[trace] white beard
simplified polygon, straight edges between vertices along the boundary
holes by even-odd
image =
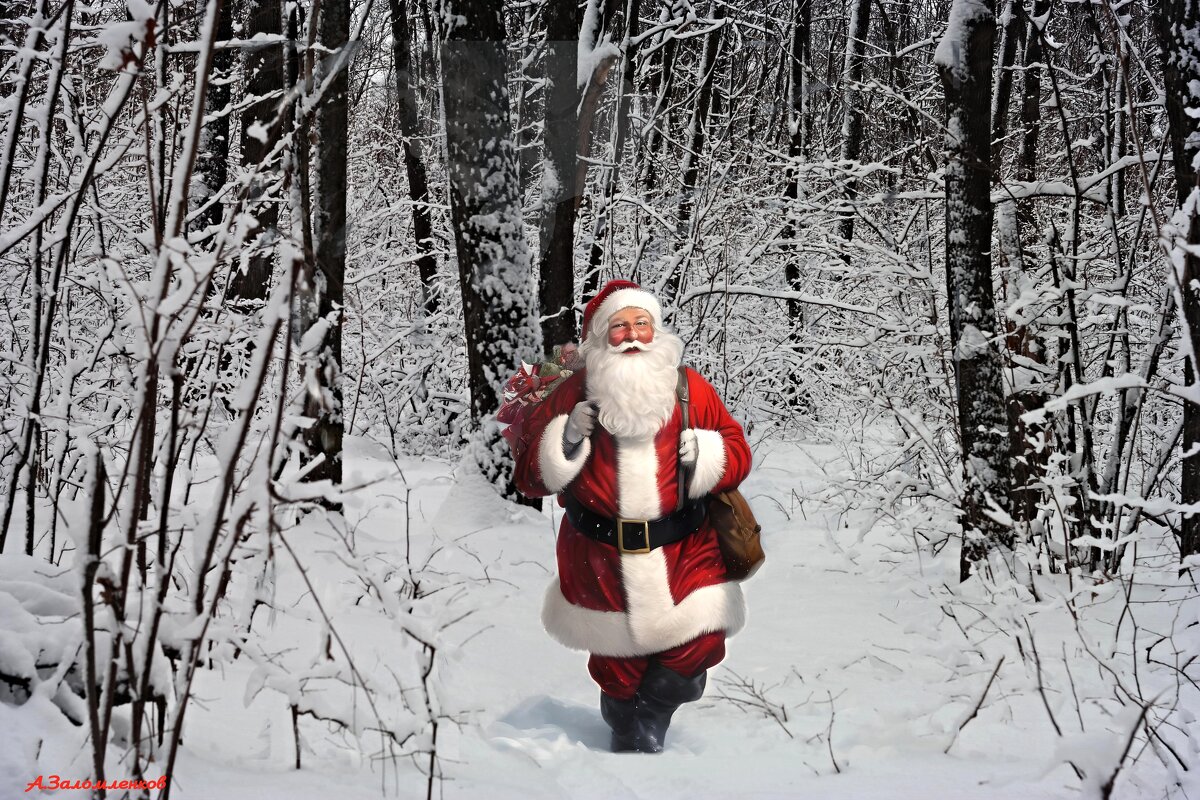
[[[644,352],[637,355],[626,355],[621,352],[631,345],[625,343],[616,348],[610,347],[603,338],[593,333],[581,346],[587,370],[586,389],[587,397],[598,404],[598,422],[615,437],[642,439],[652,438],[670,418],[676,405],[677,369],[681,361],[683,342],[677,335],[657,330],[652,343],[640,345]]]

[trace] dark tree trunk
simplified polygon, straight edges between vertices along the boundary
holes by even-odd
[[[962,504],[963,543],[960,572],[963,579],[970,575],[972,565],[981,561],[992,546],[1012,546],[1012,531],[986,513],[991,505],[1007,509],[1009,485],[1009,444],[992,282],[991,245],[993,210],[990,198],[991,95],[994,19],[992,8],[977,0],[956,0],[951,10],[952,21],[936,56],[945,94],[948,118],[946,182],[946,271],[951,341],[957,384],[958,425],[962,444],[963,477]]]
[[[1048,10],[1049,0],[1034,0],[1031,17],[1027,22],[1026,42],[1023,60],[1021,109],[1020,114],[1022,130],[1020,146],[1017,159],[1016,180],[1025,182],[1032,181],[1036,173],[1036,160],[1041,118],[1041,76],[1043,51],[1042,36],[1034,20],[1043,17]],[[1018,219],[1024,224],[1032,222],[1028,214],[1019,213]],[[1031,203],[1023,203],[1022,208],[1030,208]]]
[[[656,51],[660,68],[652,74],[649,97],[654,99],[654,107],[643,124],[649,123],[645,146],[645,168],[644,187],[647,192],[653,189],[657,184],[657,170],[655,160],[665,140],[662,132],[669,124],[669,119],[659,117],[666,116],[674,81],[674,65],[678,41],[671,30],[663,33],[666,42]]]
[[[811,36],[812,0],[793,0],[794,15],[791,50],[783,56],[790,61],[790,116],[789,167],[784,195],[786,220],[780,237],[790,243],[796,238],[798,223],[795,202],[799,197],[799,161],[806,155],[808,142],[807,87],[807,73]],[[800,287],[800,268],[794,245],[789,245],[791,255],[786,262],[785,275],[790,290],[797,291]],[[788,312],[793,331],[797,331],[803,322],[803,304],[797,300],[788,300]]]
[[[1013,69],[1020,32],[1021,20],[1016,0],[1006,0],[1005,10],[1002,16],[1002,33],[999,62],[996,69],[995,82],[991,113],[992,125],[992,138],[996,145],[993,149],[993,171],[998,179],[1004,148],[1004,140],[1008,131],[1009,109],[1011,99],[1013,79]]]
[[[203,206],[222,190],[228,180],[228,167],[230,124],[230,85],[234,63],[234,50],[220,49],[212,52],[212,77],[208,84],[208,97],[206,104],[210,116],[217,115],[203,129],[196,166],[197,179],[191,198],[195,207]],[[203,231],[220,223],[223,215],[222,202],[213,202],[193,220],[192,231]],[[221,41],[232,39],[233,32],[233,2],[226,0],[220,7],[216,36]],[[200,2],[197,10],[202,18],[204,2]]]
[[[264,162],[281,133],[285,115],[276,110],[284,87],[284,47],[277,43],[246,50],[243,59],[245,95],[249,103],[242,113],[240,147],[243,168],[255,172],[248,189],[247,210],[258,222],[252,234],[258,238],[244,271],[237,270],[232,274],[226,299],[232,308],[248,313],[261,305],[267,296],[272,278],[274,256],[278,239],[278,203],[261,201],[273,179],[274,164]],[[261,35],[277,38],[283,31],[281,0],[249,0],[243,36],[248,39]]]
[[[481,472],[509,498],[520,498],[512,480],[512,459],[493,418],[501,396],[502,383],[523,359],[533,362],[540,350],[539,332],[533,312],[533,277],[522,228],[518,169],[511,128],[506,70],[506,33],[501,8],[487,0],[448,0],[445,19],[455,20],[443,45],[442,62],[451,221],[458,263],[465,326],[471,420],[482,428],[474,450]]]
[[[857,84],[862,82],[864,69],[866,42],[869,31],[871,0],[852,0],[854,4],[849,24],[845,55],[845,69],[844,110],[841,158],[843,162],[857,161],[861,155],[864,132],[864,115],[860,104]],[[839,221],[838,231],[841,238],[847,241],[853,240],[855,211],[850,207]],[[848,205],[852,206],[857,197],[857,181],[848,178],[845,182],[845,196]]]
[[[413,205],[413,233],[414,243],[420,256],[417,265],[422,287],[424,312],[428,316],[434,315],[439,307],[436,279],[437,265],[433,252],[431,215],[429,205],[430,200],[427,177],[422,155],[411,51],[411,34],[405,0],[389,0],[396,79],[399,122],[404,142],[404,159],[410,198]]]
[[[683,176],[677,228],[679,238],[686,237],[694,208],[700,165],[703,158],[717,66],[718,53],[725,26],[721,26],[712,32],[706,40],[698,75],[700,88],[689,126],[689,146],[684,155],[682,170]],[[726,8],[723,4],[714,4],[712,18],[718,21],[725,20]],[[667,300],[671,300],[677,287],[678,277],[677,273],[668,284]]]
[[[1167,114],[1176,186],[1177,222],[1182,221],[1183,229],[1175,231],[1177,256],[1174,276],[1180,293],[1184,324],[1183,335],[1190,341],[1184,349],[1192,352],[1185,360],[1185,383],[1194,390],[1197,384],[1195,357],[1200,354],[1200,295],[1195,286],[1200,277],[1200,258],[1196,254],[1196,245],[1200,245],[1200,196],[1200,170],[1193,166],[1199,148],[1196,120],[1200,113],[1200,53],[1200,0],[1162,0],[1156,12],[1155,25],[1161,51]],[[1193,401],[1184,400],[1182,446],[1185,455],[1182,462],[1181,493],[1183,505],[1200,503],[1200,405]],[[1181,526],[1180,551],[1182,559],[1200,552],[1200,514],[1184,514]]]
[[[1027,425],[1020,420],[1023,413],[1042,406],[1047,399],[1045,393],[1036,389],[1026,389],[1013,392],[1007,400],[1008,421],[1010,426],[1013,478],[1011,493],[1012,515],[1018,521],[1027,522],[1035,519],[1042,493],[1038,485],[1041,471],[1048,462],[1051,448],[1034,444],[1046,429],[1040,424]],[[1016,180],[1034,181],[1041,109],[1041,72],[1042,44],[1040,31],[1028,21],[1023,59],[1020,112],[1020,136],[1016,162]],[[1014,274],[1028,268],[1023,250],[1024,232],[1033,226],[1033,201],[1026,200],[998,209],[1010,216],[1012,231],[1002,230],[999,238]],[[1006,343],[1009,350],[1040,364],[1047,364],[1047,343],[1027,326],[1011,326],[1007,328]],[[1035,0],[1031,16],[1039,18],[1047,12],[1048,0]],[[1014,32],[1006,30],[1005,36],[1016,39]],[[1023,13],[1019,7],[1013,7],[1013,14]],[[993,119],[1000,103],[993,104]],[[993,164],[999,163],[994,153]]]
[[[350,0],[324,0],[320,9],[319,38],[327,53],[317,76],[321,84],[332,72],[332,78],[320,102],[316,120],[317,143],[314,230],[315,261],[311,284],[302,288],[303,321],[326,328],[304,355],[305,416],[316,421],[305,431],[304,439],[309,459],[323,458],[322,462],[307,474],[306,481],[328,480],[336,486],[342,483],[342,442],[344,433],[341,337],[347,234],[346,200],[349,103],[349,64],[354,44],[349,42]]]
[[[544,65],[545,92],[544,142],[542,208],[540,220],[540,242],[538,291],[543,345],[548,356],[554,346],[567,343],[575,338],[574,291],[574,230],[577,212],[577,196],[582,188],[575,185],[578,162],[576,150],[579,140],[578,37],[580,33],[576,20],[577,3],[573,0],[549,0],[544,9],[547,43]]]
[[[798,249],[795,243],[799,226],[797,201],[800,196],[800,162],[807,154],[809,129],[807,107],[807,82],[811,36],[812,0],[793,0],[793,26],[790,52],[785,51],[784,58],[790,62],[790,77],[789,84],[791,89],[789,123],[789,164],[784,194],[785,204],[785,221],[781,236],[788,252],[785,268],[785,276],[789,290],[798,292],[801,288],[801,273]],[[795,299],[788,299],[787,304],[790,327],[790,339],[794,346],[799,342],[804,321],[804,304]],[[789,383],[789,403],[794,406],[809,405],[807,393],[800,375],[794,372]]]

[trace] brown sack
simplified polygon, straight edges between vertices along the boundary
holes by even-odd
[[[761,528],[742,493],[736,489],[711,495],[708,504],[709,519],[717,533],[719,547],[725,564],[728,577],[734,580],[743,580],[751,576],[763,562],[765,558],[760,539]]]
[[[766,559],[760,540],[761,527],[757,522],[745,498],[738,489],[710,494],[708,498],[708,519],[716,531],[720,551],[726,567],[727,576],[732,580],[743,580],[751,576]],[[689,399],[686,369],[680,365],[678,369],[677,395],[681,408],[682,431],[690,427]],[[677,477],[679,487],[686,486],[686,473],[680,459]],[[678,491],[679,499],[677,509],[683,507],[684,493],[682,488]]]

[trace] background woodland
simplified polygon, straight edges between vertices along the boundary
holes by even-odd
[[[631,278],[658,294],[687,346],[686,361],[710,379],[754,442],[824,442],[848,455],[820,502],[890,527],[918,553],[959,552],[960,577],[1037,598],[1037,576],[1058,576],[1073,587],[1144,582],[1174,587],[1170,697],[1133,687],[1119,697],[1140,714],[1129,736],[1175,772],[1195,768],[1195,736],[1176,714],[1197,701],[1200,617],[1192,575],[1200,564],[1200,273],[1200,1],[964,0],[910,4],[881,0],[505,0],[12,0],[0,6],[0,482],[0,581],[40,583],[41,589],[10,590],[9,627],[36,632],[51,612],[71,623],[46,641],[0,635],[0,700],[19,705],[40,692],[90,735],[93,777],[103,778],[117,755],[130,777],[172,768],[196,676],[228,659],[257,658],[262,686],[288,694],[299,743],[301,718],[333,724],[393,755],[418,753],[432,786],[439,719],[429,682],[439,643],[419,610],[445,588],[399,552],[391,563],[345,557],[368,605],[403,628],[412,656],[391,686],[360,672],[324,611],[311,616],[329,658],[301,669],[255,651],[279,560],[297,559],[290,536],[314,515],[340,521],[344,498],[371,487],[353,468],[351,440],[374,441],[392,456],[463,461],[513,500],[509,455],[494,418],[507,377],[577,335],[581,305],[609,278]],[[304,686],[331,679],[342,693],[313,701]],[[344,704],[363,696],[373,721],[348,720]],[[53,613],[29,598],[53,593]],[[67,571],[35,581],[45,563]]]

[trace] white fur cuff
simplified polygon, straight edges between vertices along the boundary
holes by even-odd
[[[538,462],[543,484],[550,493],[557,493],[566,487],[578,474],[590,455],[591,447],[590,439],[585,439],[576,450],[574,457],[568,459],[563,452],[563,437],[569,414],[561,414],[550,421],[544,429],[539,445]]]
[[[697,445],[697,458],[689,485],[688,493],[690,498],[697,499],[707,494],[724,476],[727,456],[724,439],[720,432],[714,430],[694,429]]]

